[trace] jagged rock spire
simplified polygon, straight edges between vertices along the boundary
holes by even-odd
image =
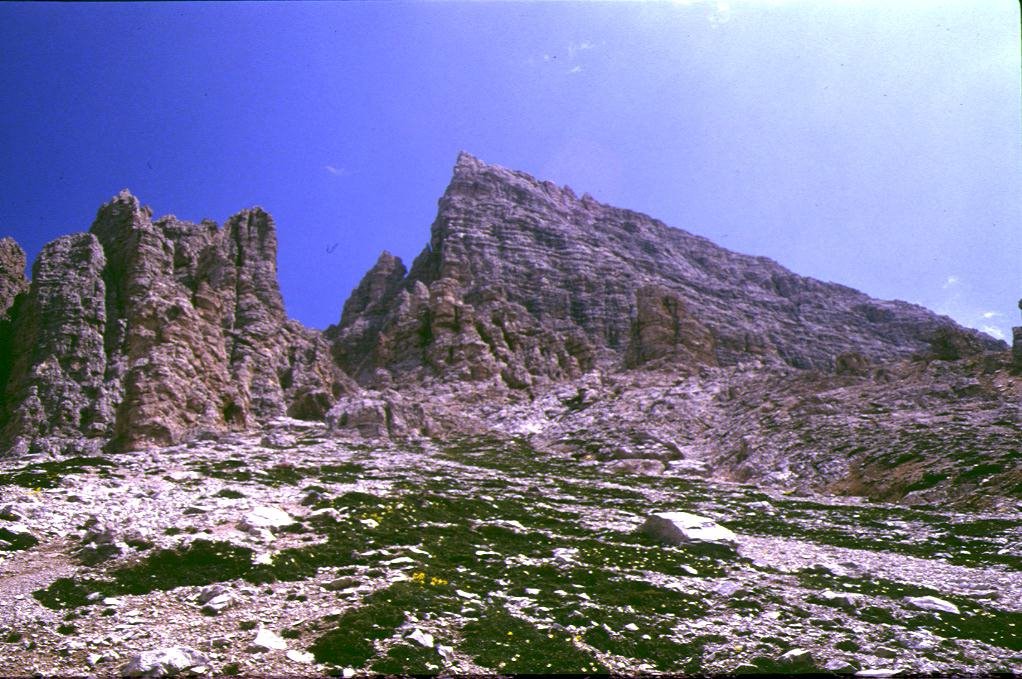
[[[110,439],[115,448],[172,443],[203,429],[241,428],[287,413],[303,417],[322,417],[337,395],[352,389],[350,381],[333,365],[328,345],[321,335],[287,319],[276,275],[277,241],[273,219],[258,206],[238,212],[221,230],[213,223],[193,224],[168,217],[153,221],[150,210],[126,189],[99,208],[89,233],[64,237],[46,246],[36,262],[31,290],[12,324],[16,350],[6,381],[0,442],[23,450],[30,445],[55,447],[101,445]]]

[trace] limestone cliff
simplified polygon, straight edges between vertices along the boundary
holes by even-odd
[[[46,245],[35,263],[29,291],[12,311],[9,323],[13,343],[3,375],[2,439],[17,451],[32,444],[73,448],[84,437],[96,444],[110,439],[115,449],[172,443],[204,429],[243,428],[283,414],[320,419],[338,395],[351,389],[351,383],[333,363],[328,345],[318,333],[286,318],[276,276],[276,235],[272,219],[258,207],[234,215],[221,230],[214,222],[187,223],[170,216],[153,221],[149,210],[125,190],[100,209],[89,232],[66,236]]]
[[[733,365],[749,361],[833,371],[839,356],[854,352],[869,361],[881,362],[932,351],[944,358],[1002,347],[998,342],[913,304],[876,300],[849,288],[796,275],[769,259],[738,254],[642,214],[610,206],[522,173],[486,164],[463,152],[458,158],[451,183],[441,199],[429,243],[406,274],[400,261],[386,254],[366,276],[338,324],[328,330],[338,360],[354,377],[367,384],[387,383],[395,374],[410,379],[495,380],[515,389],[575,377],[593,367],[638,366],[652,362],[682,370],[701,365]]]

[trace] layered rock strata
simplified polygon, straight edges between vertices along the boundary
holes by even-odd
[[[457,160],[452,181],[440,201],[429,244],[406,273],[399,259],[385,253],[363,280],[337,325],[328,329],[338,361],[363,384],[381,384],[392,378],[484,381],[497,379],[513,389],[576,377],[594,367],[612,369],[650,364],[684,370],[703,365],[733,365],[751,360],[833,372],[839,356],[855,352],[867,361],[882,362],[932,350],[934,346],[948,358],[1003,347],[998,342],[913,304],[876,300],[849,288],[796,275],[768,259],[737,254],[639,213],[609,206],[522,173],[487,164],[463,152]]]
[[[331,360],[329,347],[319,334],[287,318],[276,278],[276,235],[272,218],[258,207],[233,216],[222,229],[209,220],[197,225],[168,216],[153,222],[150,211],[126,190],[100,209],[89,232],[66,236],[46,245],[34,265],[30,290],[14,309],[10,323],[13,342],[4,383],[3,440],[17,450],[42,439],[59,446],[84,438],[112,441],[113,448],[172,443],[203,429],[240,429],[284,414],[321,419],[336,397],[353,386]]]

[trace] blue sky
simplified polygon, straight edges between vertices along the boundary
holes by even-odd
[[[335,322],[351,289],[384,248],[409,261],[422,249],[458,150],[590,193],[601,201],[641,211],[744,253],[769,256],[799,273],[852,286],[878,297],[911,300],[1001,337],[1018,321],[1016,302],[1022,294],[1022,142],[1018,4],[1011,1],[732,0],[725,2],[611,3],[175,3],[0,4],[0,235],[14,235],[33,259],[44,243],[64,233],[87,229],[98,206],[126,186],[159,214],[222,221],[240,209],[257,203],[273,213],[279,229],[279,275],[289,314],[316,328]]]

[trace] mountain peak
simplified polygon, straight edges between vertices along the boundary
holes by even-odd
[[[347,308],[342,325],[359,334],[346,339],[343,328],[337,342],[352,341],[351,350],[340,352],[354,359],[363,375],[366,360],[378,361],[374,368],[423,370],[440,376],[502,374],[507,382],[521,385],[571,375],[594,361],[620,366],[643,357],[688,359],[727,366],[753,361],[832,371],[838,356],[853,351],[879,363],[928,351],[937,329],[954,323],[922,308],[902,302],[874,300],[850,288],[797,275],[769,259],[736,253],[638,212],[614,207],[522,172],[488,164],[462,151],[432,227],[430,243],[401,282],[377,269],[369,278],[386,282],[387,295],[371,295],[372,322],[358,323],[357,305]],[[487,369],[466,365],[485,356],[494,363]],[[1001,344],[979,338],[977,346],[996,348]],[[430,359],[431,346],[446,353]],[[386,328],[402,328],[400,340]],[[464,345],[487,347],[481,353]],[[401,288],[413,297],[396,295]]]

